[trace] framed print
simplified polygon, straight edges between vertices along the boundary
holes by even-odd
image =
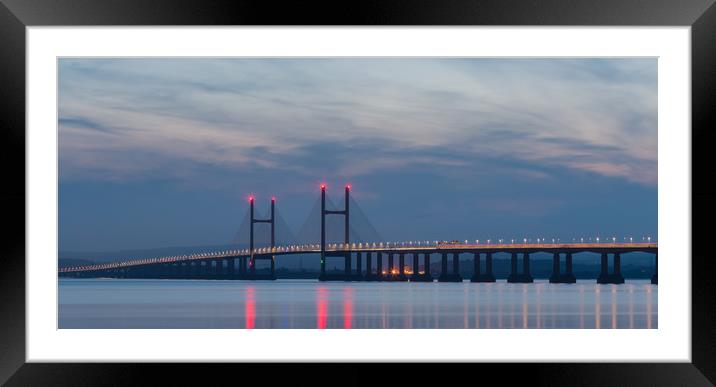
[[[259,362],[470,362],[464,374],[509,371],[522,381],[541,384],[709,385],[715,378],[711,261],[704,250],[714,193],[709,183],[711,132],[705,123],[713,116],[715,8],[711,1],[598,4],[587,2],[477,2],[351,5],[353,12],[315,5],[274,7],[253,1],[207,8],[190,2],[142,4],[71,1],[4,2],[1,11],[5,188],[3,193],[8,224],[6,259],[2,272],[3,302],[2,378],[12,385],[65,384],[125,383],[186,381],[182,365],[130,366],[127,362],[222,362],[222,372],[203,364],[187,368],[199,375],[252,371],[283,375],[290,381],[314,378],[321,364],[307,364],[279,374]],[[439,370],[428,375],[406,372],[408,380],[443,380]],[[339,372],[361,372],[345,365],[334,365]]]

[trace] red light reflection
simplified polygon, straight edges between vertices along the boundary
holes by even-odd
[[[255,304],[254,293],[255,291],[253,287],[249,287],[246,292],[245,311],[246,325],[245,323],[247,329],[253,329],[255,325]]]
[[[328,303],[327,298],[327,289],[323,287],[319,287],[317,294],[317,329],[325,329],[327,326]]]

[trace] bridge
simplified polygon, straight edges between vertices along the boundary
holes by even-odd
[[[350,185],[345,185],[345,204],[342,210],[326,210],[326,184],[321,184],[321,232],[320,243],[277,246],[275,242],[276,220],[275,214],[276,198],[271,199],[269,219],[256,219],[254,207],[255,197],[249,197],[249,247],[245,249],[234,249],[214,252],[128,260],[80,266],[58,268],[58,275],[66,277],[155,278],[182,279],[275,280],[275,257],[303,254],[320,255],[320,281],[398,281],[431,282],[435,280],[430,270],[432,256],[440,257],[441,267],[437,282],[463,282],[460,272],[460,256],[464,254],[473,256],[473,275],[470,282],[495,282],[493,271],[493,254],[504,253],[510,255],[510,273],[507,279],[508,283],[532,283],[533,278],[530,272],[530,255],[536,253],[551,253],[553,262],[549,283],[576,283],[573,271],[573,255],[580,253],[596,253],[601,255],[601,269],[596,281],[601,284],[621,284],[625,282],[621,270],[621,254],[633,252],[654,253],[655,271],[651,279],[652,284],[658,284],[658,243],[638,243],[597,242],[557,243],[533,242],[523,238],[522,242],[495,243],[491,240],[470,242],[417,241],[401,242],[350,242]],[[326,243],[326,217],[331,215],[344,216],[344,241],[340,243]],[[256,247],[254,226],[258,223],[269,223],[271,236],[269,246]],[[344,272],[330,273],[326,271],[327,258],[338,258],[344,260]],[[256,261],[269,261],[269,274],[256,272]],[[412,265],[406,265],[406,257],[412,258]]]

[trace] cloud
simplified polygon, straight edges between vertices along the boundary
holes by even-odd
[[[657,168],[656,59],[368,59],[79,59],[59,59],[59,115],[61,179],[134,179],[157,175],[183,177],[175,165],[213,165],[240,170],[251,167],[314,174],[317,167],[338,175],[359,176],[416,165],[449,174],[488,158],[520,164],[521,175],[530,178],[550,178],[543,168],[561,168],[615,178],[655,187]]]

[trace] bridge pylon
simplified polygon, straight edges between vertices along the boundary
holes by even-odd
[[[345,220],[344,241],[345,245],[349,247],[350,235],[350,210],[349,206],[350,200],[350,192],[351,186],[347,184],[345,187],[345,199],[344,210],[326,210],[326,184],[321,184],[321,233],[320,268],[321,270],[319,278],[320,281],[335,280],[349,280],[353,279],[351,272],[351,252],[347,251],[340,253],[326,254],[326,215],[343,215]],[[330,256],[343,257],[345,264],[345,274],[341,275],[327,275],[325,270],[326,258]]]
[[[259,223],[269,223],[271,230],[271,237],[270,246],[271,248],[275,247],[275,205],[276,199],[272,196],[271,203],[270,219],[256,219],[255,216],[254,205],[255,197],[251,196],[249,197],[250,211],[250,233],[249,256],[249,279],[275,279],[275,256],[272,254],[265,257],[264,256],[258,257],[255,255],[254,240],[254,224]],[[261,259],[270,259],[270,274],[267,276],[256,276],[256,258]]]

